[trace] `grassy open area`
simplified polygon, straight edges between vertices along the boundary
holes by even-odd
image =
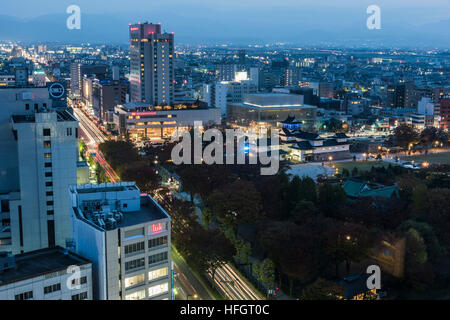
[[[413,160],[417,162],[427,161],[431,163],[432,164],[450,164],[450,152],[443,152],[439,153],[430,153],[426,155],[425,154],[408,156],[400,156],[401,160],[407,161],[411,161]]]
[[[334,165],[341,173],[343,169],[347,169],[351,172],[355,166],[360,172],[363,171],[370,171],[372,167],[388,167],[389,163],[384,162],[380,161],[353,161],[349,162],[342,162],[334,163]]]

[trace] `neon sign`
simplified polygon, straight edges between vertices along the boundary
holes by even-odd
[[[130,31],[139,31],[139,28],[137,27],[134,27],[130,28]]]
[[[152,234],[163,232],[165,229],[165,228],[162,223],[158,223],[156,224],[152,224]]]

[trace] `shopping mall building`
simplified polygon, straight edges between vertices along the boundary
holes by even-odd
[[[115,106],[113,117],[114,123],[119,133],[122,137],[126,137],[136,142],[144,140],[158,141],[170,138],[176,131],[189,130],[194,127],[194,122],[202,122],[202,126],[208,126],[219,125],[221,122],[221,110],[217,108],[210,108],[206,103],[200,102],[192,104],[181,104],[170,106],[152,106],[148,104],[139,102],[134,102],[121,105]]]

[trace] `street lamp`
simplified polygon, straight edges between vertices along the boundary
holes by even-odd
[[[194,299],[198,299],[198,295],[196,294],[193,295],[187,294],[187,300],[189,300],[189,297],[193,297]]]

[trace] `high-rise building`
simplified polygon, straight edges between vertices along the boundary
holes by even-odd
[[[332,99],[334,96],[334,86],[332,82],[320,82],[319,85],[319,97],[327,98]]]
[[[387,107],[394,108],[413,108],[417,107],[417,103],[421,99],[415,95],[415,87],[412,81],[402,82],[401,83],[388,85],[387,90]]]
[[[95,115],[100,120],[106,122],[112,122],[112,117],[108,118],[109,112],[113,111],[115,106],[123,104],[127,102],[126,100],[129,87],[129,82],[126,80],[100,80],[93,77],[83,77],[83,83],[82,98],[84,103],[89,106],[92,107]]]
[[[72,63],[70,67],[71,81],[71,86],[72,94],[79,95],[82,93],[83,87],[83,79],[86,75],[86,77],[94,77],[101,80],[105,79],[109,68],[105,65],[88,65],[80,63]]]
[[[7,227],[0,229],[0,251],[25,252],[58,245],[65,246],[70,234],[69,200],[67,196],[68,186],[77,182],[78,139],[78,120],[66,109],[52,110],[52,99],[49,93],[50,88],[1,88],[0,93],[0,162],[0,197],[1,203],[0,224]]]
[[[130,98],[132,102],[142,102],[151,104],[156,106],[173,104],[174,98],[174,67],[173,63],[174,59],[174,33],[161,33],[161,24],[138,23],[140,24],[130,25]]]
[[[282,81],[282,85],[287,87],[298,86],[299,81],[301,81],[301,78],[302,72],[300,68],[288,68],[283,71]]]
[[[98,102],[99,120],[106,122],[113,122],[112,113],[115,106],[123,104],[127,102],[126,99],[129,87],[129,82],[126,80],[119,80],[115,81],[107,80],[98,80],[94,82],[93,87],[94,94],[98,96]],[[111,113],[111,117],[107,116]]]
[[[15,85],[18,86],[27,86],[28,84],[28,69],[26,68],[16,68],[15,71]]]
[[[440,127],[443,129],[450,129],[450,96],[442,96],[444,97],[439,100],[440,110]]]
[[[233,81],[235,78],[236,73],[238,70],[238,68],[236,64],[220,64],[216,66],[216,80],[219,81]]]
[[[239,58],[239,64],[241,65],[245,65],[246,63],[246,57],[247,55],[245,50],[239,50],[238,54]]]
[[[112,69],[112,80],[115,81],[121,80],[120,79],[120,67],[118,66],[113,66]]]
[[[76,252],[91,260],[93,265],[93,285],[94,299],[103,300],[170,300],[172,296],[171,235],[171,221],[167,213],[148,195],[143,195],[133,182],[122,182],[117,184],[111,184],[72,186],[69,192],[71,200],[74,241]]]

